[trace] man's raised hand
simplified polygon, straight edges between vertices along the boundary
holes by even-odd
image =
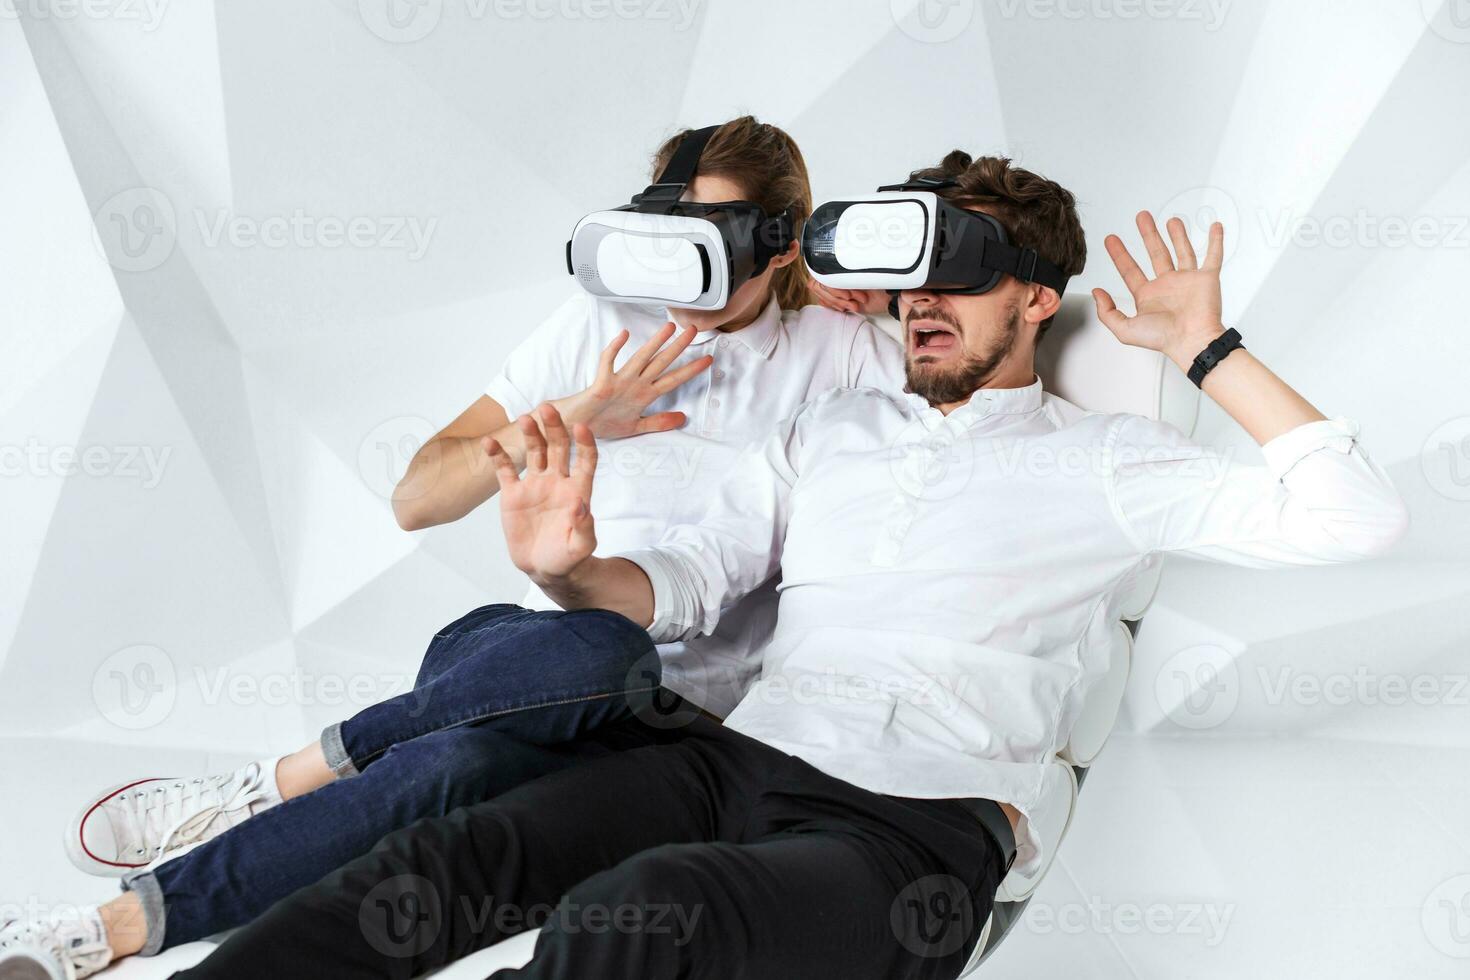
[[[1162,352],[1186,371],[1196,355],[1223,332],[1220,275],[1224,250],[1224,229],[1218,221],[1210,226],[1207,252],[1202,265],[1198,262],[1183,221],[1176,217],[1166,223],[1178,263],[1160,234],[1152,215],[1147,210],[1137,215],[1137,224],[1156,276],[1150,280],[1117,235],[1108,235],[1104,245],[1133,297],[1137,312],[1130,317],[1119,310],[1107,290],[1093,289],[1098,316],[1122,343]]]
[[[647,417],[643,414],[652,402],[702,373],[713,363],[713,358],[707,355],[672,370],[671,365],[687,348],[698,332],[692,327],[686,327],[676,335],[676,326],[671,321],[634,353],[621,368],[614,368],[617,355],[629,339],[627,330],[621,331],[601,353],[595,380],[589,388],[558,403],[563,415],[573,423],[586,423],[596,438],[613,439],[675,429],[685,424],[686,416],[679,412],[662,412]]]
[[[536,411],[537,418],[523,416],[515,422],[526,443],[525,473],[519,475],[510,457],[494,438],[485,439],[484,448],[496,470],[500,486],[502,524],[513,564],[538,583],[565,578],[593,553],[597,544],[590,504],[598,453],[592,429],[582,422],[574,425],[575,451],[560,413],[548,402]]]

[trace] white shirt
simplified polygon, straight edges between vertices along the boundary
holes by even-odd
[[[1109,639],[1131,579],[1162,551],[1258,567],[1345,561],[1380,552],[1401,535],[1403,506],[1385,474],[1357,447],[1353,423],[1329,421],[1303,425],[1264,446],[1266,467],[1234,463],[1228,456],[1190,444],[1175,428],[1136,416],[1089,414],[1043,391],[1039,381],[1025,389],[982,390],[947,417],[916,396],[857,390],[831,392],[810,403],[739,463],[718,504],[698,524],[673,528],[656,547],[625,554],[648,573],[655,593],[654,639],[690,638],[718,627],[721,607],[781,569],[779,616],[760,679],[726,724],[833,775],[876,793],[919,798],[989,798],[1022,811],[1016,866],[1027,875],[1040,865],[1040,844],[1025,815],[1037,808],[1089,688],[1106,674]]]
[[[680,411],[689,419],[682,429],[601,442],[592,506],[600,556],[653,544],[672,526],[697,520],[728,479],[742,448],[763,439],[805,402],[833,388],[858,385],[903,389],[902,347],[866,319],[813,306],[796,311],[781,311],[773,298],[754,322],[734,333],[701,332],[673,366],[710,354],[715,360],[710,369],[650,405],[647,412]],[[485,392],[515,418],[544,402],[583,391],[594,381],[600,352],[625,328],[631,335],[619,355],[618,367],[669,320],[666,308],[599,301],[579,291],[517,347]],[[707,635],[659,646],[666,686],[721,717],[729,713],[759,673],[759,653],[774,626],[777,599],[774,584],[756,583]],[[530,608],[559,608],[533,586],[524,602]]]

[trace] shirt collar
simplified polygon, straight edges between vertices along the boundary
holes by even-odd
[[[1030,385],[1017,388],[982,388],[975,391],[967,402],[946,416],[920,396],[910,392],[905,392],[905,397],[915,414],[931,428],[943,423],[955,424],[967,426],[991,415],[1017,415],[1031,413],[1043,407],[1043,383],[1037,378]]]
[[[701,331],[690,346],[696,346],[727,337],[739,342],[764,359],[769,359],[774,351],[778,340],[778,328],[782,318],[782,311],[774,294],[755,320],[739,330],[727,333],[716,330]]]

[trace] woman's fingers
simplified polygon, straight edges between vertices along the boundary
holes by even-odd
[[[526,470],[528,474],[544,471],[546,467],[546,442],[536,421],[530,414],[517,418],[516,425],[524,440],[526,449]]]
[[[661,396],[675,389],[709,368],[713,364],[714,358],[710,355],[705,355],[662,376],[651,387],[655,396]]]
[[[1193,270],[1197,268],[1197,258],[1184,223],[1179,217],[1172,217],[1165,223],[1177,258],[1177,267],[1181,270]]]
[[[692,327],[685,327],[671,340],[661,348],[642,373],[645,378],[649,380],[657,379],[677,357],[681,355],[695,338],[697,331]]]
[[[616,357],[631,335],[625,328],[605,347],[599,358],[598,373],[599,377],[611,377],[614,372]]]
[[[673,335],[676,329],[675,323],[669,322],[635,352],[625,365],[622,372],[628,376],[635,377],[641,375],[649,363],[658,351]]]
[[[554,475],[567,476],[570,452],[570,442],[566,428],[559,412],[549,402],[541,406],[539,414],[542,426],[545,430],[547,446],[546,463],[547,470]]]
[[[1148,278],[1117,234],[1105,237],[1105,248],[1129,290],[1136,295],[1139,290],[1148,283]]]
[[[667,411],[640,418],[636,424],[634,434],[641,435],[657,432],[668,431],[682,427],[687,422],[687,417],[684,413],[675,411]]]
[[[1150,257],[1156,276],[1174,270],[1173,259],[1159,232],[1153,216],[1147,211],[1140,211],[1136,218],[1137,227],[1143,239],[1146,250]]]

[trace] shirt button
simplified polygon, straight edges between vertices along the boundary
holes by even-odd
[[[716,409],[720,407],[720,400],[717,398],[712,398],[710,402],[710,407]]]
[[[716,370],[713,375],[716,380],[722,380],[725,376],[725,372],[722,370]]]
[[[717,343],[717,347],[722,350],[727,348],[729,343],[728,338],[720,338]]]

